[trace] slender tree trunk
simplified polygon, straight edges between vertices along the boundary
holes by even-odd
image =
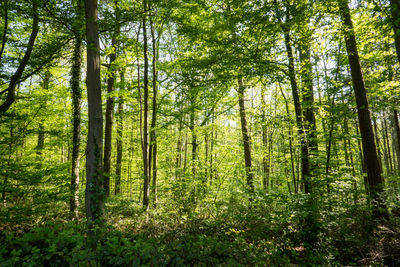
[[[386,169],[386,174],[389,174],[391,170],[390,165],[388,150],[387,143],[387,137],[386,130],[384,126],[384,118],[385,114],[383,113],[381,121],[382,134],[383,144],[383,149],[384,161]]]
[[[291,45],[290,36],[290,31],[287,25],[285,27],[284,25],[285,42],[289,63],[288,67],[290,83],[291,85],[294,104],[295,109],[296,121],[298,129],[298,133],[300,141],[301,151],[301,171],[302,181],[304,188],[305,194],[311,193],[310,176],[309,152],[308,150],[305,133],[303,129],[302,111],[296,78],[293,53]]]
[[[144,106],[143,129],[143,157],[144,169],[143,198],[143,205],[146,211],[149,206],[149,192],[150,194],[149,181],[150,177],[149,170],[149,131],[148,127],[149,125],[148,121],[149,115],[148,116],[149,110],[149,102],[148,75],[149,64],[148,59],[148,54],[147,31],[146,18],[147,6],[147,2],[148,1],[144,0],[143,4],[145,13],[143,16],[143,31],[144,53],[144,78],[143,82],[144,94]]]
[[[210,168],[209,181],[210,186],[211,186],[214,178],[214,144],[218,135],[214,134],[215,130],[214,129],[215,117],[215,113],[213,110],[212,121],[211,132],[210,151],[210,159],[209,164]]]
[[[158,41],[160,37],[156,39],[154,26],[152,20],[150,20],[151,31],[152,41],[152,51],[153,55],[152,64],[152,72],[153,77],[152,84],[153,90],[152,113],[152,117],[150,135],[149,163],[149,172],[152,177],[152,192],[153,204],[155,208],[157,204],[157,134],[156,130],[157,118],[157,110],[158,80],[157,64],[158,58]]]
[[[45,140],[45,136],[44,119],[41,119],[38,126],[38,135],[37,142],[36,151],[37,169],[41,169],[42,163],[42,157],[44,146]],[[43,90],[48,91],[50,79],[50,72],[47,70],[44,75],[43,84]],[[46,109],[46,101],[47,103],[46,99],[42,104],[43,109]]]
[[[192,95],[190,98],[191,105],[190,116],[190,123],[189,127],[192,135],[192,171],[193,177],[196,177],[196,173],[197,155],[197,149],[198,145],[197,140],[197,135],[195,131],[195,122],[196,118],[194,103],[194,98]]]
[[[104,185],[105,197],[109,197],[110,193],[110,185],[111,163],[112,141],[113,114],[114,112],[114,97],[109,95],[114,92],[114,88],[116,73],[116,67],[114,63],[116,59],[117,50],[118,46],[118,37],[120,29],[119,22],[119,12],[118,3],[116,0],[114,1],[115,7],[115,22],[116,26],[112,35],[112,44],[111,42],[112,51],[109,57],[108,75],[107,82],[107,92],[108,96],[106,102],[105,124],[104,157],[103,169],[104,181]]]
[[[330,184],[329,177],[330,169],[331,151],[332,146],[333,134],[335,123],[334,117],[332,113],[330,114],[331,118],[331,121],[329,131],[327,148],[326,157],[326,165],[325,172],[327,176],[327,192],[330,193]],[[334,107],[334,99],[335,99],[333,95],[332,102],[332,107]]]
[[[263,185],[263,189],[268,192],[269,180],[269,176],[270,172],[269,167],[269,163],[268,156],[269,158],[268,143],[268,130],[266,118],[266,112],[265,93],[265,89],[264,86],[261,90],[261,95],[262,115],[262,136],[263,150],[262,148],[263,154],[262,160],[263,168],[263,179],[262,181]]]
[[[372,199],[376,201],[378,208],[383,208],[384,204],[380,198],[380,196],[383,192],[383,179],[381,175],[381,168],[379,162],[374,139],[369,108],[364,81],[358,53],[354,30],[348,5],[348,0],[341,0],[339,4],[342,19],[344,27],[344,32],[347,52],[350,66],[353,85],[357,106],[357,110],[360,130],[361,134],[364,157],[364,161],[367,169],[368,183],[369,191]],[[382,215],[379,210],[375,209],[376,215]]]
[[[71,217],[77,219],[78,217],[79,195],[79,182],[80,158],[79,158],[81,142],[81,112],[82,96],[82,92],[80,84],[81,75],[82,55],[82,39],[80,36],[76,36],[75,40],[75,44],[73,54],[73,61],[71,69],[71,78],[70,82],[72,97],[73,114],[72,123],[73,127],[72,150],[72,169],[70,185],[70,211]]]
[[[244,154],[246,174],[246,178],[248,189],[251,195],[250,197],[250,201],[254,200],[253,199],[254,189],[253,172],[252,168],[251,149],[251,143],[247,125],[244,97],[245,97],[245,87],[242,78],[239,78],[238,83],[238,94],[240,113],[241,125],[243,142],[244,150]]]
[[[87,41],[87,90],[89,121],[87,142],[86,155],[86,188],[85,197],[86,215],[90,224],[95,221],[101,218],[103,213],[103,203],[104,193],[102,189],[102,182],[103,178],[102,174],[103,128],[102,103],[101,94],[100,67],[100,55],[97,7],[97,0],[85,0],[86,29]]]
[[[376,145],[378,156],[378,160],[381,167],[382,169],[382,155],[380,146],[380,142],[378,130],[377,122],[375,117],[373,116],[372,118],[374,133]]]
[[[183,173],[186,174],[187,165],[187,161],[188,155],[187,157],[188,151],[188,134],[187,130],[185,134],[184,151],[184,162]]]
[[[121,70],[120,77],[120,89],[119,87],[120,92],[118,104],[117,115],[117,142],[116,147],[117,151],[116,168],[115,189],[114,194],[117,195],[121,193],[121,182],[122,164],[123,148],[123,144],[124,118],[124,101],[122,89],[123,90],[125,86],[125,72]]]
[[[177,145],[176,164],[176,168],[175,173],[176,179],[180,179],[181,178],[182,160],[182,124],[182,120],[179,121],[178,136]]]
[[[300,64],[301,68],[302,90],[302,103],[301,103],[304,114],[304,121],[303,123],[305,131],[305,135],[306,141],[308,145],[310,176],[316,167],[315,159],[318,155],[318,148],[316,126],[316,121],[314,111],[313,79],[311,59],[310,44],[310,37],[306,37],[300,46]]]
[[[385,137],[387,149],[388,155],[389,165],[389,169],[391,174],[393,173],[394,169],[392,158],[391,145],[390,147],[389,135],[386,118],[384,116],[383,118],[383,124]]]
[[[280,90],[285,102],[285,106],[289,125],[289,146],[291,161],[291,165],[293,184],[294,191],[297,195],[298,191],[298,187],[296,177],[295,162],[294,158],[293,145],[293,133],[291,123],[289,108],[288,102],[286,97],[281,87],[280,86]]]
[[[395,44],[398,60],[400,64],[400,21],[398,21],[400,18],[400,0],[391,0],[392,23],[394,31],[395,40]],[[397,156],[397,173],[400,173],[400,129],[399,125],[398,112],[394,106],[392,109],[392,116],[393,132],[394,132],[393,137],[393,149]],[[394,74],[393,69],[393,62],[389,59],[387,60],[388,72],[388,80],[392,82]],[[388,43],[387,48],[389,51],[390,47]]]
[[[393,142],[394,150],[396,152],[397,160],[397,173],[400,173],[400,129],[398,115],[398,111],[395,109],[393,109],[392,112],[392,117],[394,128],[394,136],[395,142]]]

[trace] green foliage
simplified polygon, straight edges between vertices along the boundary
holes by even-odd
[[[399,240],[400,234],[396,229],[399,222],[395,219],[382,225],[376,231],[372,223],[371,213],[362,205],[354,205],[346,209],[335,208],[330,211],[322,211],[325,202],[316,203],[312,209],[309,205],[310,197],[299,195],[288,196],[283,194],[267,195],[259,192],[252,208],[234,202],[235,208],[221,214],[217,217],[202,217],[206,214],[199,214],[190,218],[172,218],[170,210],[164,209],[145,214],[139,205],[133,205],[128,199],[118,198],[112,199],[108,204],[108,212],[113,214],[111,225],[96,230],[98,234],[98,240],[94,248],[90,245],[85,223],[69,222],[48,222],[23,233],[3,231],[0,240],[0,266],[62,266],[96,264],[104,266],[124,266],[128,265],[141,266],[155,265],[159,266],[226,265],[232,266],[253,265],[287,265],[291,263],[301,264],[328,265],[370,263],[378,264],[384,262],[389,253],[399,249],[395,240]],[[315,233],[315,244],[310,244],[308,235]],[[314,220],[316,225],[304,224],[308,220]],[[316,217],[310,218],[310,214],[320,214]],[[130,206],[131,212],[127,212],[126,206]],[[377,242],[381,242],[379,246],[375,246]],[[369,235],[372,230],[375,234]]]

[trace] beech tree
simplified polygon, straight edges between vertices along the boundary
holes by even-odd
[[[103,126],[102,103],[100,77],[100,55],[98,21],[98,11],[97,0],[85,0],[86,33],[87,41],[87,76],[86,81],[87,87],[88,109],[89,118],[86,154],[86,184],[85,199],[86,215],[89,222],[94,222],[102,217],[103,209],[103,202],[104,194],[102,186],[103,176],[102,164],[103,144]]]
[[[383,191],[383,179],[381,175],[381,168],[378,159],[372,126],[366,90],[358,53],[357,45],[349,8],[347,0],[341,0],[339,3],[340,13],[343,23],[346,48],[348,56],[354,92],[357,105],[357,111],[362,141],[363,155],[368,177],[368,189],[373,200],[377,202],[379,208],[383,205],[381,199]]]

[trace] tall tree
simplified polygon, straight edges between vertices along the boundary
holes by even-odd
[[[124,110],[124,101],[122,89],[123,90],[125,86],[125,71],[121,71],[120,76],[120,89],[119,87],[120,92],[118,101],[117,118],[117,142],[116,147],[117,151],[116,168],[115,188],[114,192],[116,196],[117,195],[121,192],[121,184],[122,162],[123,148],[123,144],[124,116],[123,118]]]
[[[80,156],[79,158],[81,143],[81,114],[82,96],[81,79],[82,57],[82,32],[83,28],[81,22],[84,18],[83,9],[84,2],[82,0],[78,0],[75,8],[76,12],[76,19],[75,36],[71,70],[71,76],[70,83],[72,99],[72,124],[73,128],[72,133],[72,151],[71,160],[72,162],[70,188],[70,212],[72,218],[78,218],[79,194],[79,182],[80,178],[79,174],[80,168]]]
[[[379,163],[375,142],[368,102],[366,89],[361,66],[359,57],[354,29],[347,0],[340,0],[339,5],[340,13],[344,29],[343,31],[344,35],[351,73],[353,86],[357,107],[357,112],[362,141],[362,145],[365,167],[366,165],[368,184],[368,189],[372,199],[376,202],[378,208],[382,208],[384,205],[380,198],[383,191],[383,179],[381,175],[381,167]],[[379,210],[375,209],[378,215],[380,214]]]
[[[143,107],[144,111],[143,112],[143,154],[144,172],[143,201],[143,205],[146,210],[149,208],[150,186],[149,179],[150,181],[149,166],[150,162],[149,161],[149,131],[148,127],[149,125],[148,121],[149,115],[148,116],[149,110],[149,99],[148,76],[149,65],[148,58],[148,45],[146,15],[147,17],[147,1],[145,0],[143,2],[144,11],[143,18],[143,41],[144,43],[143,47],[144,51],[144,67],[143,88],[144,92],[143,101],[144,102]]]
[[[103,168],[104,182],[103,184],[106,198],[110,195],[110,185],[111,163],[112,139],[113,114],[114,112],[114,96],[109,95],[113,93],[114,89],[116,70],[115,62],[117,53],[119,33],[120,29],[120,13],[117,1],[114,1],[115,15],[115,26],[112,35],[111,48],[112,50],[109,56],[108,74],[107,85],[107,92],[108,96],[106,102],[105,126],[104,149],[104,159]]]
[[[393,29],[394,33],[394,37],[395,45],[398,61],[400,62],[400,0],[390,0],[390,9],[392,18],[391,19]]]
[[[309,10],[312,10],[311,2],[307,1],[304,3],[299,5],[300,12],[298,13],[304,18],[301,18],[299,23],[302,28],[300,35],[299,45],[300,55],[300,65],[301,87],[302,102],[301,103],[303,111],[303,127],[304,127],[310,160],[310,176],[317,165],[313,162],[318,153],[318,147],[316,127],[316,122],[314,110],[313,76],[311,57],[311,44],[313,31],[310,28],[310,14],[308,14]]]
[[[70,183],[71,188],[70,207],[71,216],[77,218],[78,213],[79,199],[79,193],[78,189],[79,183],[80,157],[79,157],[81,142],[81,114],[82,92],[80,84],[82,59],[82,55],[81,51],[82,47],[82,37],[78,35],[75,37],[75,41],[73,55],[73,61],[71,69],[71,77],[70,84],[72,96],[73,115],[72,119],[73,129],[72,152],[71,160],[72,164],[71,182]]]
[[[152,178],[152,193],[153,203],[156,207],[157,197],[157,131],[156,133],[157,116],[158,106],[157,108],[158,82],[158,78],[157,63],[159,55],[159,40],[160,36],[156,37],[154,21],[150,19],[151,32],[152,40],[152,52],[153,56],[152,61],[152,77],[153,75],[152,84],[153,90],[152,113],[152,117],[150,135],[149,160],[149,174]]]
[[[298,129],[298,135],[300,140],[301,152],[301,178],[304,188],[305,193],[311,193],[310,178],[310,173],[309,152],[306,139],[306,134],[304,131],[302,114],[302,110],[296,77],[295,67],[294,60],[293,52],[290,35],[290,21],[289,12],[286,15],[286,21],[282,25],[284,35],[286,50],[288,58],[288,74],[292,91],[292,95],[294,104],[295,112],[296,122]]]
[[[400,0],[390,0],[391,20],[394,33],[394,38],[397,57],[399,64],[400,62]],[[398,110],[395,108],[393,108],[393,119],[394,129],[396,141],[396,146],[395,150],[397,154],[398,166],[398,170],[400,173],[400,131],[398,115]]]
[[[246,117],[245,104],[245,85],[241,76],[238,80],[238,95],[240,114],[242,137],[244,149],[245,168],[246,174],[246,180],[248,189],[251,195],[250,200],[253,200],[254,188],[254,180],[252,167],[251,148],[251,144],[247,121]]]
[[[101,218],[103,213],[103,195],[102,182],[103,178],[102,173],[103,131],[102,101],[101,96],[100,65],[100,52],[99,41],[98,18],[98,4],[97,0],[85,0],[86,33],[87,41],[87,76],[86,80],[87,86],[88,110],[89,119],[87,143],[86,154],[86,185],[85,198],[86,216],[90,224],[91,223]]]

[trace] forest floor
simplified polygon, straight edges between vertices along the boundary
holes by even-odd
[[[123,197],[113,197],[107,201],[105,221],[95,231],[97,239],[89,238],[85,220],[73,221],[68,220],[68,214],[59,211],[64,209],[55,206],[44,215],[32,214],[29,220],[10,216],[10,209],[1,208],[0,266],[291,266],[331,266],[350,265],[355,266],[378,265],[399,266],[400,262],[400,219],[394,215],[390,221],[376,222],[365,206],[353,204],[345,209],[333,209],[324,212],[319,205],[310,205],[303,197],[291,198],[274,196],[266,200],[254,203],[251,207],[237,203],[233,203],[212,211],[205,208],[197,212],[190,211],[159,204],[157,208],[144,213],[140,204]]]

